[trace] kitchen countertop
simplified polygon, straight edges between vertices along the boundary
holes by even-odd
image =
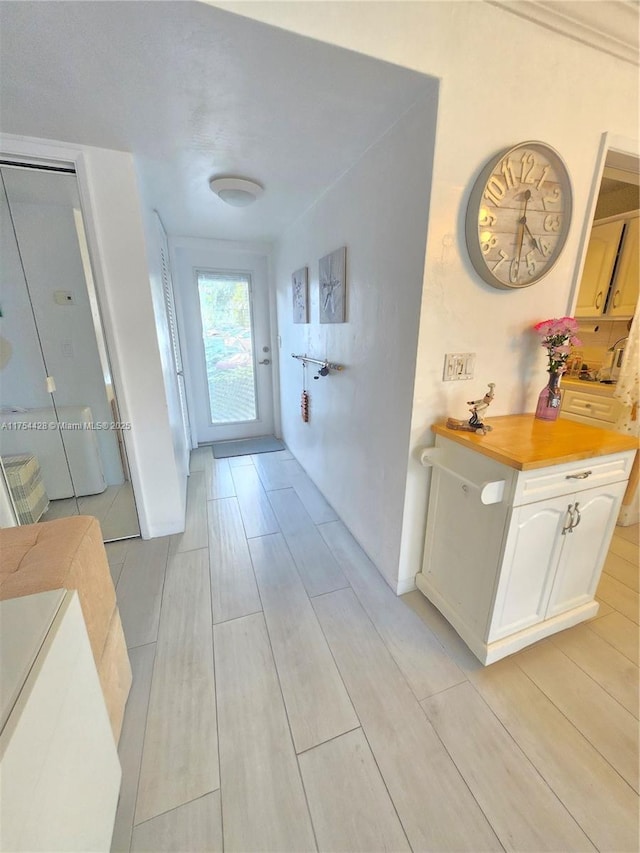
[[[565,389],[578,390],[582,392],[602,396],[612,397],[616,386],[614,382],[610,384],[594,381],[581,380],[575,377],[563,377],[561,381],[561,389]]]
[[[433,432],[518,470],[528,470],[626,451],[638,449],[638,439],[614,431],[561,419],[552,422],[536,419],[533,414],[521,414],[486,418],[492,429],[484,435],[447,428],[444,422],[431,426]],[[581,386],[597,385],[597,383],[580,382]]]

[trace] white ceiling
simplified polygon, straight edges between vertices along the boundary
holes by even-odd
[[[269,241],[301,213],[416,101],[436,94],[437,82],[423,75],[292,34],[195,2],[30,2],[0,2],[0,115],[1,131],[134,152],[147,201],[159,210],[169,233],[173,235]],[[251,208],[237,209],[224,204],[207,187],[211,175],[238,175],[259,181],[266,190]]]

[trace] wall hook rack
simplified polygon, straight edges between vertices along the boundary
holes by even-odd
[[[309,357],[305,354],[303,355],[299,355],[292,353],[291,356],[296,359],[301,361],[305,364],[311,363],[321,365],[321,375],[327,375],[329,371],[340,371],[344,369],[344,366],[339,364],[334,363],[327,360],[322,360]],[[324,374],[322,371],[323,369],[327,371]]]

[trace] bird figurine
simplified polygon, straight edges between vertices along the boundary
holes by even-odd
[[[495,383],[491,382],[488,385],[489,391],[481,398],[476,400],[466,401],[472,416],[466,421],[448,417],[446,426],[451,429],[468,431],[478,433],[484,435],[493,428],[484,422],[484,415],[494,396]]]

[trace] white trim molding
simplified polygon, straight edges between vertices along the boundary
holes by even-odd
[[[528,20],[636,66],[640,65],[639,32],[640,9],[637,3],[632,0],[603,0],[599,2],[576,2],[572,0],[485,0],[491,4]]]

